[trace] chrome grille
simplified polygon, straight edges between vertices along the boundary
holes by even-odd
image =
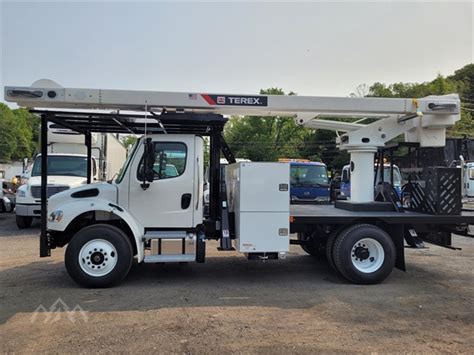
[[[51,197],[53,195],[58,193],[69,189],[69,187],[67,186],[62,186],[48,185],[47,188],[47,198]],[[41,198],[41,186],[32,186],[31,189],[31,193],[34,198]]]

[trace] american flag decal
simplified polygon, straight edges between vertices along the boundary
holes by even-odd
[[[197,98],[197,94],[188,94],[188,99],[192,100],[196,100]]]

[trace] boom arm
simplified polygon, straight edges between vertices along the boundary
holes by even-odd
[[[326,129],[347,132],[340,137],[340,148],[349,150],[354,168],[352,172],[352,183],[359,187],[352,192],[352,200],[360,202],[373,201],[373,157],[378,147],[382,147],[393,138],[404,133],[408,142],[419,142],[421,146],[444,146],[446,128],[455,124],[460,118],[460,101],[458,95],[432,96],[420,99],[390,98],[365,98],[253,95],[216,94],[198,93],[94,89],[64,88],[49,80],[39,80],[30,87],[5,86],[5,99],[24,107],[43,108],[121,110],[160,112],[164,110],[182,112],[186,111],[230,115],[279,116],[292,116],[298,124],[311,128]],[[379,119],[370,124],[352,123],[319,119],[322,117],[374,117]]]

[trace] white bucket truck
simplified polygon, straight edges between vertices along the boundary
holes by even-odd
[[[349,281],[362,284],[371,284],[383,281],[395,267],[405,270],[404,241],[411,245],[417,236],[427,240],[438,240],[438,244],[450,246],[451,230],[462,234],[474,220],[474,216],[464,214],[451,196],[461,192],[460,171],[433,170],[425,189],[432,189],[431,200],[421,199],[418,210],[402,208],[391,190],[383,191],[383,201],[374,200],[374,153],[399,134],[405,134],[406,140],[420,146],[444,146],[445,130],[460,119],[460,103],[458,95],[434,96],[420,99],[350,98],[256,95],[240,95],[69,88],[36,85],[32,87],[5,87],[5,99],[29,108],[41,117],[42,137],[47,138],[47,121],[80,131],[127,133],[142,135],[131,151],[118,177],[111,183],[88,184],[64,191],[42,201],[41,218],[40,257],[50,256],[51,249],[66,246],[65,263],[69,275],[79,284],[90,287],[107,287],[118,283],[126,277],[134,260],[140,263],[205,261],[205,240],[220,240],[219,250],[237,250],[256,260],[280,259],[286,256],[291,243],[300,245],[312,256],[324,255],[336,272]],[[292,116],[298,124],[308,127],[341,131],[339,148],[348,150],[351,155],[351,201],[336,201],[335,205],[289,205],[289,165],[284,163],[237,163],[222,135],[227,118],[222,115]],[[204,136],[208,136],[210,144],[209,193],[210,209],[208,218],[203,215],[203,180]],[[320,117],[372,117],[377,119],[368,124],[333,121]],[[221,179],[220,153],[231,163],[225,169],[225,179]],[[446,176],[451,179],[450,185],[441,189],[439,182]],[[427,202],[434,202],[433,212],[423,211]],[[47,180],[47,171],[42,171],[41,181]],[[47,151],[47,142],[42,141],[42,150]],[[41,195],[47,196],[44,184]],[[43,158],[42,166],[49,168]]]

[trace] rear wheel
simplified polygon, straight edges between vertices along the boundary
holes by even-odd
[[[81,285],[87,287],[108,287],[118,283],[127,275],[131,267],[133,258],[133,250],[130,241],[125,233],[117,227],[105,224],[99,224],[86,227],[77,232],[71,240],[67,247],[65,257],[65,265],[68,272],[72,279]]]
[[[395,247],[393,242],[389,235],[383,230],[376,226],[368,224],[359,224],[350,227],[339,233],[334,242],[332,253],[334,264],[336,268],[344,278],[354,283],[361,284],[374,284],[382,282],[392,271],[395,265],[396,253]]]
[[[16,215],[16,223],[19,229],[23,229],[28,228],[30,227],[32,223],[33,217],[29,216],[24,216]]]

